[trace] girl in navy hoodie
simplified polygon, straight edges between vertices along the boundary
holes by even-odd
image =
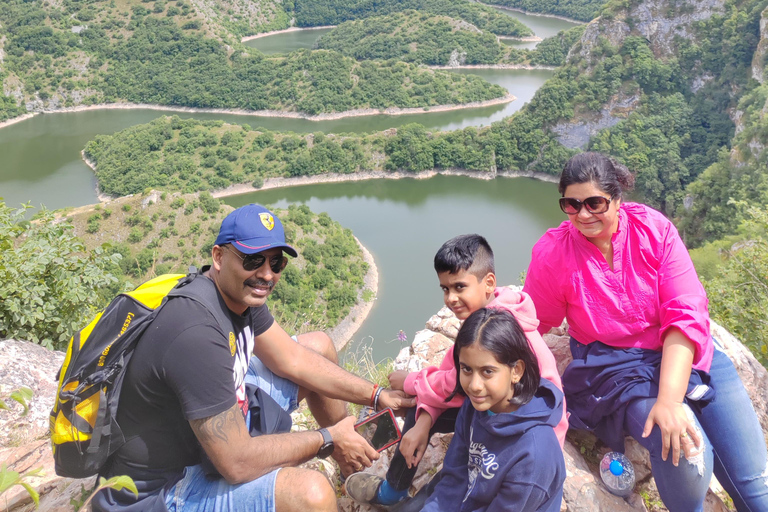
[[[467,397],[457,417],[455,434],[446,454],[441,479],[424,507],[423,512],[474,511],[497,511],[501,510],[558,512],[561,506],[565,468],[563,454],[553,428],[560,420],[562,413],[562,393],[548,380],[540,378],[537,360],[517,320],[506,310],[483,308],[471,314],[460,329],[455,342],[454,357],[458,377],[453,396],[458,393]]]

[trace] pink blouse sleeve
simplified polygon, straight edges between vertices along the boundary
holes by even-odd
[[[545,334],[553,328],[561,325],[566,313],[566,302],[560,293],[561,287],[554,278],[557,273],[545,267],[543,263],[548,260],[548,256],[543,255],[539,246],[546,241],[542,238],[534,247],[532,254],[532,259],[526,274],[523,291],[529,294],[533,301],[539,323],[538,330],[541,335]]]
[[[690,256],[675,227],[669,222],[662,244],[661,260],[658,271],[658,287],[660,318],[660,335],[663,339],[669,329],[675,327],[681,330],[695,346],[693,368],[708,370],[711,364],[713,353],[713,344],[710,336],[708,306],[706,293],[697,275]]]

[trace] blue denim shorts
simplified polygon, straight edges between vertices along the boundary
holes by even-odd
[[[200,465],[185,468],[183,478],[167,492],[166,505],[170,512],[204,512],[208,511],[225,512],[275,512],[275,485],[278,469],[253,481],[238,485],[230,485],[222,478],[208,478]],[[252,355],[245,380],[263,389],[284,409],[291,413],[298,405],[298,385],[273,373],[256,357]]]

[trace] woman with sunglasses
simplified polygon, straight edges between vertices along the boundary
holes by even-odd
[[[752,404],[732,363],[709,334],[708,300],[686,249],[673,224],[659,212],[641,204],[622,201],[635,182],[628,168],[599,153],[582,153],[568,160],[559,181],[560,207],[569,219],[545,234],[535,246],[523,289],[534,299],[542,335],[567,319],[573,360],[562,377],[572,427],[591,430],[614,450],[624,451],[624,435],[631,435],[649,451],[654,476],[661,498],[669,511],[701,511],[713,471],[740,511],[768,511],[767,461],[765,440]]]

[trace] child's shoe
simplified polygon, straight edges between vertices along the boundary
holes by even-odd
[[[408,496],[408,490],[398,491],[393,489],[385,480],[380,477],[370,473],[358,472],[347,477],[345,484],[346,492],[351,498],[360,503],[382,506],[390,506],[395,504],[404,499]]]

